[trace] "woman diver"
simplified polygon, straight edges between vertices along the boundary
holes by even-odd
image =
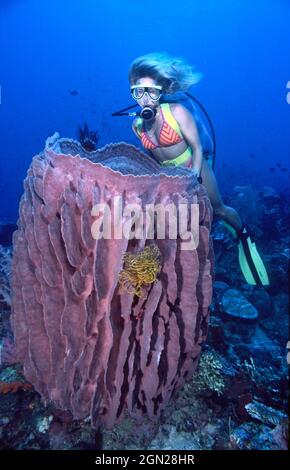
[[[158,52],[146,54],[134,60],[129,68],[129,79],[131,90],[131,95],[142,109],[140,116],[134,119],[132,126],[134,133],[141,141],[144,148],[150,151],[155,159],[163,166],[177,166],[182,165],[190,168],[193,174],[206,188],[215,215],[223,219],[227,227],[239,241],[239,260],[242,271],[247,282],[254,285],[268,285],[269,281],[265,267],[247,230],[235,209],[224,204],[218,186],[214,173],[209,163],[211,155],[203,146],[200,129],[195,119],[185,106],[177,102],[166,102],[164,95],[170,96],[180,92],[185,92],[202,78],[202,74],[196,71],[181,58]],[[206,126],[202,125],[204,131]]]

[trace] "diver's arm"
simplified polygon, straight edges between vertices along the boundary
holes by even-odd
[[[186,141],[193,151],[193,164],[192,169],[195,174],[199,176],[201,172],[203,159],[203,155],[202,148],[197,127],[195,122],[191,114],[185,107],[180,104],[176,103],[172,109],[173,114],[179,125],[183,136]]]

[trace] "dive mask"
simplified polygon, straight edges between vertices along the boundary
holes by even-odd
[[[155,101],[159,100],[162,94],[162,87],[158,85],[146,86],[134,85],[132,86],[131,87],[131,93],[132,97],[136,100],[141,100],[145,93],[146,92],[150,98],[154,101]]]

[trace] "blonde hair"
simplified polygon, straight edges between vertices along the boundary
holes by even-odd
[[[153,52],[137,58],[131,63],[129,71],[129,80],[131,85],[136,84],[137,80],[143,77],[148,76],[155,80],[159,84],[161,85],[165,94],[171,94],[188,90],[193,85],[199,82],[202,77],[202,73],[195,70],[193,66],[189,64],[181,57],[174,57],[164,52]]]

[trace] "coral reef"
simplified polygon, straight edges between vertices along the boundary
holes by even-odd
[[[127,450],[132,449],[175,448],[204,449],[243,450],[286,450],[288,446],[288,422],[283,418],[288,409],[288,370],[286,345],[288,340],[288,257],[289,235],[281,229],[289,219],[289,209],[283,193],[280,200],[274,190],[257,188],[257,192],[266,197],[259,207],[265,224],[271,226],[273,219],[268,199],[279,202],[279,207],[275,209],[275,222],[274,233],[278,232],[282,235],[277,239],[267,230],[259,240],[259,247],[265,245],[272,284],[266,289],[243,284],[237,261],[236,249],[233,245],[233,240],[220,223],[214,223],[213,230],[217,269],[208,338],[196,372],[184,386],[176,391],[162,412],[158,423],[142,416],[142,423],[124,412],[124,419],[111,430],[94,431],[89,419],[75,420],[70,412],[57,409],[49,402],[44,404],[36,390],[19,390],[1,395],[0,406],[0,449],[95,449]],[[234,286],[256,309],[259,315],[254,321],[243,317],[232,317],[225,313],[222,301],[228,290]],[[223,366],[216,370],[224,384],[222,394],[210,388],[210,381],[204,381],[201,389],[197,384],[205,358],[212,354]],[[9,367],[0,365],[0,382],[25,382],[19,363]],[[0,316],[0,338],[9,336],[8,321],[9,310],[5,307]],[[1,360],[7,348],[6,343],[1,353]],[[254,206],[251,213],[254,221]],[[11,350],[11,340],[8,345]]]
[[[267,406],[254,400],[254,401],[249,403],[245,405],[245,408],[250,415],[251,416],[265,424],[269,425],[273,425],[275,426],[279,424],[284,421],[287,422],[287,414]]]
[[[186,168],[163,168],[134,146],[123,143],[109,145],[94,152],[86,152],[79,143],[56,136],[48,140],[44,152],[34,157],[24,184],[24,194],[21,200],[18,228],[13,237],[12,302],[12,323],[19,361],[23,364],[24,375],[45,400],[51,400],[59,408],[69,410],[76,419],[91,419],[93,426],[101,424],[109,428],[127,412],[142,419],[144,414],[155,421],[174,391],[182,386],[195,370],[203,344],[207,335],[212,290],[213,256],[210,234],[212,210],[205,190]],[[93,224],[99,221],[99,215],[93,209],[98,204],[104,204],[114,212],[116,195],[124,206],[139,206],[143,215],[148,204],[198,206],[197,229],[200,241],[195,249],[184,249],[184,233],[189,233],[190,217],[185,232],[175,238],[159,238],[155,230],[152,240],[143,225],[145,236],[138,238],[93,236]],[[119,282],[126,258],[138,260],[145,251],[145,275],[144,274],[144,256],[138,268],[137,293],[143,288],[141,297],[125,292]],[[121,217],[121,228],[130,223],[131,229],[135,222],[124,213]],[[167,219],[165,234],[169,233]],[[147,250],[155,254],[149,258]]]
[[[0,307],[3,303],[9,305],[10,307],[11,303],[10,280],[11,275],[12,257],[12,252],[10,247],[4,247],[0,244]]]
[[[258,313],[255,307],[249,303],[245,297],[241,295],[239,291],[235,289],[228,289],[223,296],[222,301],[223,312],[228,315],[233,317],[242,318],[250,320],[254,320],[258,318]]]
[[[194,376],[193,382],[195,386],[196,391],[202,392],[207,389],[214,391],[221,396],[225,388],[225,382],[223,374],[223,363],[221,359],[217,353],[208,351],[205,351],[201,356],[198,368],[198,373]]]
[[[15,393],[19,391],[20,390],[29,390],[33,387],[31,386],[33,385],[19,381],[11,382],[1,382],[0,380],[0,394]]]

